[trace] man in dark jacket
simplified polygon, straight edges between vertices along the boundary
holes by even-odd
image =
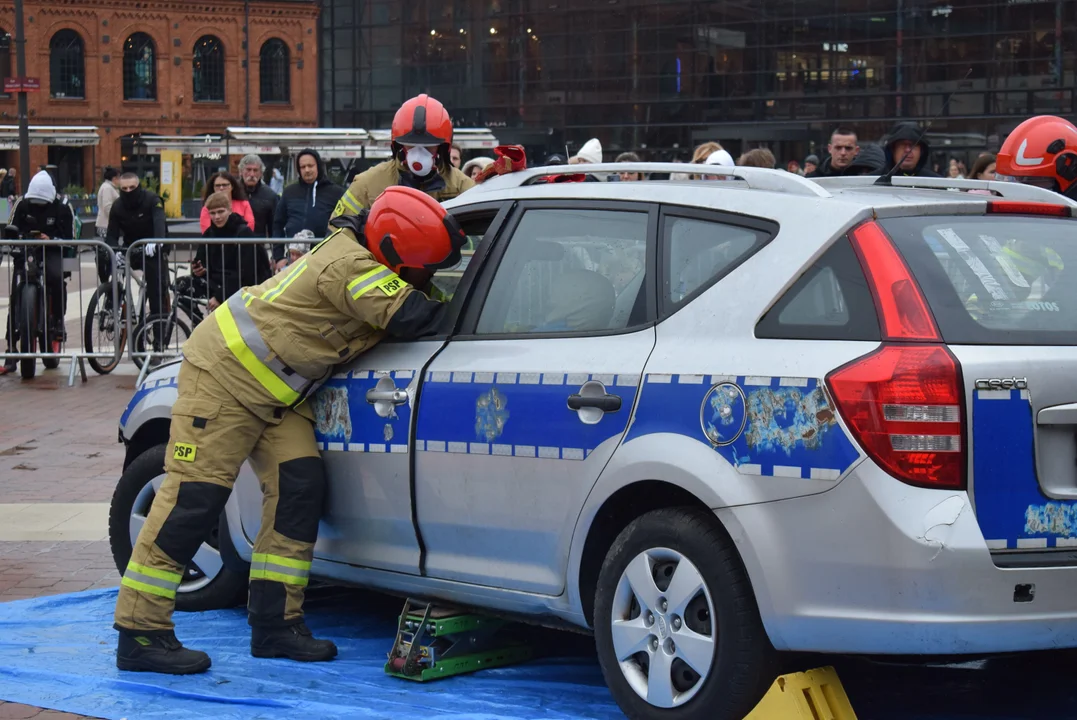
[[[814,171],[806,174],[808,178],[827,177],[837,177],[856,174],[862,174],[850,172],[851,165],[859,150],[857,135],[854,130],[842,127],[838,127],[832,133],[827,147],[828,155]]]
[[[195,276],[205,278],[208,284],[209,311],[213,311],[219,304],[242,288],[261,284],[272,276],[269,259],[262,244],[244,244],[226,243],[200,246],[192,265],[192,271]],[[242,216],[232,211],[232,201],[229,193],[215,193],[207,198],[205,206],[210,216],[211,224],[203,234],[203,238],[256,238]]]
[[[16,168],[12,167],[0,182],[0,198],[14,197],[20,194],[20,189],[18,185]]]
[[[875,143],[870,143],[860,147],[856,156],[842,174],[848,176],[870,175],[874,176],[883,174],[886,164],[886,156],[882,147]]]
[[[162,201],[157,195],[142,188],[137,175],[133,173],[124,173],[119,180],[120,198],[111,209],[105,241],[112,248],[123,249],[140,240],[148,238],[166,238],[167,226]],[[142,246],[143,252],[132,256],[132,268],[144,271],[151,314],[161,314],[167,288],[167,272],[165,266],[165,256],[171,251],[168,245],[160,246],[153,243]],[[101,282],[107,282],[110,271],[110,264],[104,263],[99,269]]]
[[[914,122],[898,122],[882,142],[886,155],[885,172],[889,172],[896,165],[900,166],[893,174],[897,176],[941,177],[930,169],[930,148],[924,137],[923,129]]]
[[[265,167],[263,162],[257,154],[250,154],[243,157],[239,165],[239,170],[255,220],[254,235],[258,237],[272,237],[274,215],[279,199],[276,193],[263,182]]]
[[[285,188],[277,205],[273,223],[273,238],[291,238],[304,229],[309,230],[318,238],[326,237],[329,218],[344,193],[344,188],[332,182],[326,175],[323,162],[314,149],[303,149],[296,157],[296,167],[299,177],[299,182]],[[284,244],[273,247],[273,259],[278,268],[285,263]]]

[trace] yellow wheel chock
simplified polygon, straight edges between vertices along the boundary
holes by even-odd
[[[834,668],[830,666],[811,670],[779,676],[756,707],[746,716],[745,720],[857,720],[851,704]]]

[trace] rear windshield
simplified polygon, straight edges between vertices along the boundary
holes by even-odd
[[[924,291],[946,343],[961,344],[1077,345],[1077,220],[1020,216],[936,216],[887,219],[880,222],[906,259]]]

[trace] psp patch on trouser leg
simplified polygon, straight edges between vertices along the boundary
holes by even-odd
[[[302,619],[302,608],[319,524],[323,508],[326,483],[323,463],[317,452],[311,422],[295,413],[289,413],[278,427],[268,429],[252,458],[263,487],[263,503],[262,524],[253,549],[248,610],[250,624],[265,626],[289,624]]]

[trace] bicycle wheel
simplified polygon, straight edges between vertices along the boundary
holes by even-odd
[[[126,341],[126,326],[123,316],[123,301],[121,293],[121,309],[118,314],[112,307],[112,285],[105,282],[92,294],[88,303],[84,326],[84,347],[87,352],[114,352],[118,335],[119,343],[122,349]],[[118,366],[120,359],[96,358],[92,357],[87,360],[94,371],[102,375],[110,373]]]
[[[36,352],[38,336],[38,287],[31,283],[27,283],[22,286],[20,296],[19,315],[18,315],[21,326],[19,333],[20,339],[20,353],[29,355]],[[20,358],[20,374],[23,379],[33,379],[36,372],[36,358]]]
[[[151,369],[174,356],[178,357],[183,343],[190,337],[191,330],[186,323],[171,313],[149,316],[134,329],[134,353],[132,359],[140,370],[147,359],[151,359]],[[156,357],[148,358],[139,354],[146,352],[148,347],[154,351],[166,353],[170,357]]]

